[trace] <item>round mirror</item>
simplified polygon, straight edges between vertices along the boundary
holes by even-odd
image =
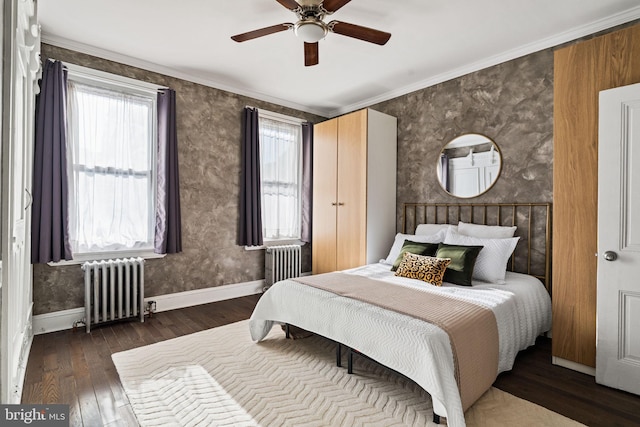
[[[476,134],[465,134],[455,138],[445,145],[441,151],[437,167],[438,180],[443,189],[453,196],[463,198],[470,198],[478,196],[489,190],[497,180],[501,170],[502,160],[499,148],[493,141],[484,135]]]

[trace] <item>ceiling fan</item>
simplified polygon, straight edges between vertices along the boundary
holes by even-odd
[[[231,39],[237,42],[242,42],[286,30],[293,29],[296,35],[304,41],[305,66],[318,65],[318,41],[322,39],[330,32],[381,45],[385,45],[391,36],[389,33],[365,27],[336,20],[326,23],[323,20],[326,15],[331,15],[352,0],[275,0],[279,3],[296,14],[298,18],[296,24],[284,23],[263,28],[232,36]]]

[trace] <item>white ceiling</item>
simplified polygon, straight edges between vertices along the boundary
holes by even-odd
[[[480,69],[617,25],[640,18],[639,0],[353,0],[324,21],[338,20],[390,32],[393,36],[384,47],[331,33],[319,45],[319,66],[304,67],[303,44],[291,30],[240,43],[233,42],[229,36],[268,26],[297,20],[295,15],[273,0],[41,0],[37,4],[44,42],[49,43],[241,94],[330,117],[423,88]]]

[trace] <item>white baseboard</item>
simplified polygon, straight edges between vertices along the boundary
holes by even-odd
[[[150,301],[156,301],[156,306],[155,312],[160,312],[225,300],[261,293],[264,286],[264,280],[256,280],[256,281],[220,286],[157,296],[145,298],[145,302]]]
[[[70,309],[33,316],[33,330],[35,335],[69,329],[71,329],[76,321],[81,321],[85,316],[85,312],[83,307]]]
[[[552,358],[552,364],[560,366],[589,375],[594,376],[597,374],[595,368],[564,359],[554,356]]]
[[[169,294],[149,297],[145,298],[145,302],[152,301],[156,302],[155,312],[160,312],[230,299],[261,293],[264,285],[264,280],[256,280],[256,281],[227,285]],[[33,316],[33,331],[35,335],[69,329],[73,327],[74,322],[84,319],[85,316],[83,307],[37,315]]]

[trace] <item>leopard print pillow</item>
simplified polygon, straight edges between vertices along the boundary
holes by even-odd
[[[442,286],[443,279],[446,268],[452,260],[448,258],[440,258],[418,255],[406,251],[402,260],[394,275],[408,278],[417,279],[430,283],[436,286]]]

